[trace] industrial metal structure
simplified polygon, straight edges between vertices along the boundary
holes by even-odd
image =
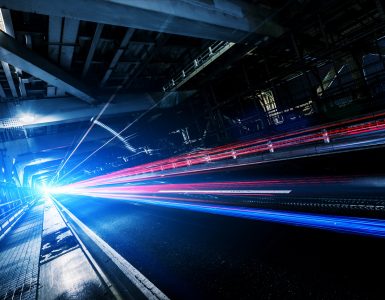
[[[129,262],[130,251],[118,251],[119,242],[109,242],[102,225],[89,222],[61,196],[128,200],[143,205],[266,221],[384,238],[385,194],[383,190],[381,150],[385,143],[385,5],[382,0],[274,0],[148,0],[144,1],[76,0],[0,0],[0,299],[105,299],[234,298],[241,290],[224,291],[224,287],[199,291],[199,284],[176,289],[176,281],[162,279],[159,271],[149,271],[143,266]],[[271,289],[262,296],[252,289],[239,298],[297,299],[301,296],[280,294],[285,287]],[[299,180],[295,163],[287,167],[290,162],[310,158],[318,168],[302,167],[304,176],[322,179]],[[307,191],[303,185],[341,183],[335,193]],[[281,173],[262,180],[258,169],[278,165]],[[366,188],[367,182],[359,176],[377,175],[375,188]],[[365,151],[372,151],[379,164],[367,166]],[[318,294],[322,297],[339,299],[350,296],[337,289],[335,294]],[[151,265],[155,270],[172,268],[159,257],[159,266]],[[353,157],[340,170],[341,157]],[[126,216],[110,219],[119,225]],[[328,165],[329,178],[319,170]],[[321,212],[326,214],[318,216],[298,215]],[[215,278],[221,272],[207,270]],[[374,299],[382,293],[373,292],[369,297]],[[350,163],[357,165],[357,172],[349,168]],[[366,292],[356,291],[358,299]],[[198,290],[189,296],[187,289]],[[269,217],[261,209],[270,209]],[[298,193],[292,186],[300,186]]]

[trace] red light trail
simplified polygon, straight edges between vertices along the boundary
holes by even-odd
[[[356,124],[349,121],[275,136],[268,139],[260,139],[228,145],[206,150],[189,153],[129,168],[103,175],[97,177],[50,189],[51,194],[64,194],[121,200],[210,213],[268,221],[347,232],[380,236],[385,236],[385,222],[381,220],[307,214],[296,212],[283,212],[237,206],[225,197],[248,197],[289,195],[292,191],[290,187],[304,185],[320,185],[328,183],[347,183],[353,178],[339,177],[331,177],[240,181],[187,183],[152,183],[148,180],[160,180],[166,177],[179,176],[193,174],[239,166],[230,163],[212,166],[208,162],[223,161],[249,155],[254,155],[265,152],[273,152],[279,149],[289,148],[301,145],[321,142],[329,143],[335,139],[366,134],[385,130],[385,119]],[[202,199],[202,195],[211,196],[220,196],[221,198]],[[196,169],[191,167],[198,165],[203,165],[207,167]],[[363,121],[367,118],[360,118],[359,121]]]
[[[326,126],[313,128],[272,137],[268,139],[259,139],[251,141],[222,146],[211,149],[189,153],[125,169],[104,175],[74,183],[69,185],[69,187],[87,187],[103,185],[120,184],[131,182],[141,181],[147,179],[158,179],[167,176],[173,176],[200,173],[208,171],[228,168],[238,166],[231,163],[213,166],[207,163],[212,162],[218,162],[246,156],[275,151],[279,149],[288,149],[292,147],[320,142],[328,143],[332,140],[340,138],[360,135],[385,130],[385,119],[351,125],[344,127],[337,127],[337,125],[341,126],[344,122]],[[208,167],[199,169],[189,168],[198,165],[204,165]],[[168,173],[158,174],[164,171],[168,171]]]

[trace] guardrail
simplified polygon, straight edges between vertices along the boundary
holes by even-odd
[[[226,145],[221,147],[191,153],[137,167],[131,168],[131,174],[136,175],[151,172],[160,171],[210,162],[217,161],[229,158],[236,158],[250,154],[254,154],[262,152],[273,152],[279,149],[287,148],[316,142],[329,143],[334,139],[349,136],[357,136],[361,134],[374,132],[381,130],[385,130],[385,119],[380,119],[341,127],[331,126],[319,127],[314,129],[304,130],[257,140],[250,141],[242,143]]]
[[[251,164],[262,161],[270,161],[274,158],[279,159],[289,159],[286,154],[290,152],[293,157],[317,155],[339,151],[350,151],[359,148],[376,146],[385,144],[385,111],[375,115],[365,116],[352,120],[343,121],[274,136],[238,143],[230,144],[210,149],[193,152],[125,169],[72,184],[69,187],[106,185],[126,182],[128,177],[134,180],[159,176],[158,171],[165,175],[165,171],[185,173],[189,171],[193,172],[199,166],[208,169],[213,167],[213,163],[223,162],[225,166],[234,166],[241,163],[240,158],[246,164]],[[307,151],[301,150],[304,146],[314,149]]]
[[[165,85],[163,87],[163,92],[169,92],[173,91],[177,89],[189,80],[215,60],[235,45],[235,43],[222,41],[217,41],[207,48],[201,55],[197,57],[179,73],[173,78]]]
[[[1,214],[0,215],[0,240],[3,238],[8,231],[21,217],[34,203],[33,199],[32,201],[26,203],[22,203]]]

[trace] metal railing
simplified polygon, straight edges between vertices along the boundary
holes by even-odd
[[[24,203],[24,201],[8,210],[0,214],[0,239],[2,238],[4,234],[7,230],[20,216],[24,214],[33,203],[35,199],[31,196],[26,197],[29,198],[33,198],[29,201]],[[11,202],[18,202],[21,200],[19,199]]]
[[[180,87],[206,67],[211,63],[218,58],[236,44],[235,43],[222,41],[217,41],[210,46],[199,56],[193,60],[193,62],[188,65],[165,85],[163,87],[163,92],[169,92],[174,91]]]

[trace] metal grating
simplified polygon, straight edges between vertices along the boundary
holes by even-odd
[[[7,128],[18,128],[23,126],[25,124],[22,121],[17,118],[10,118],[6,119],[0,120],[0,128],[4,129]]]
[[[39,258],[41,242],[41,238],[43,219],[43,205],[40,204],[31,208],[16,226],[0,244],[0,299],[36,299],[36,292],[38,281]]]

